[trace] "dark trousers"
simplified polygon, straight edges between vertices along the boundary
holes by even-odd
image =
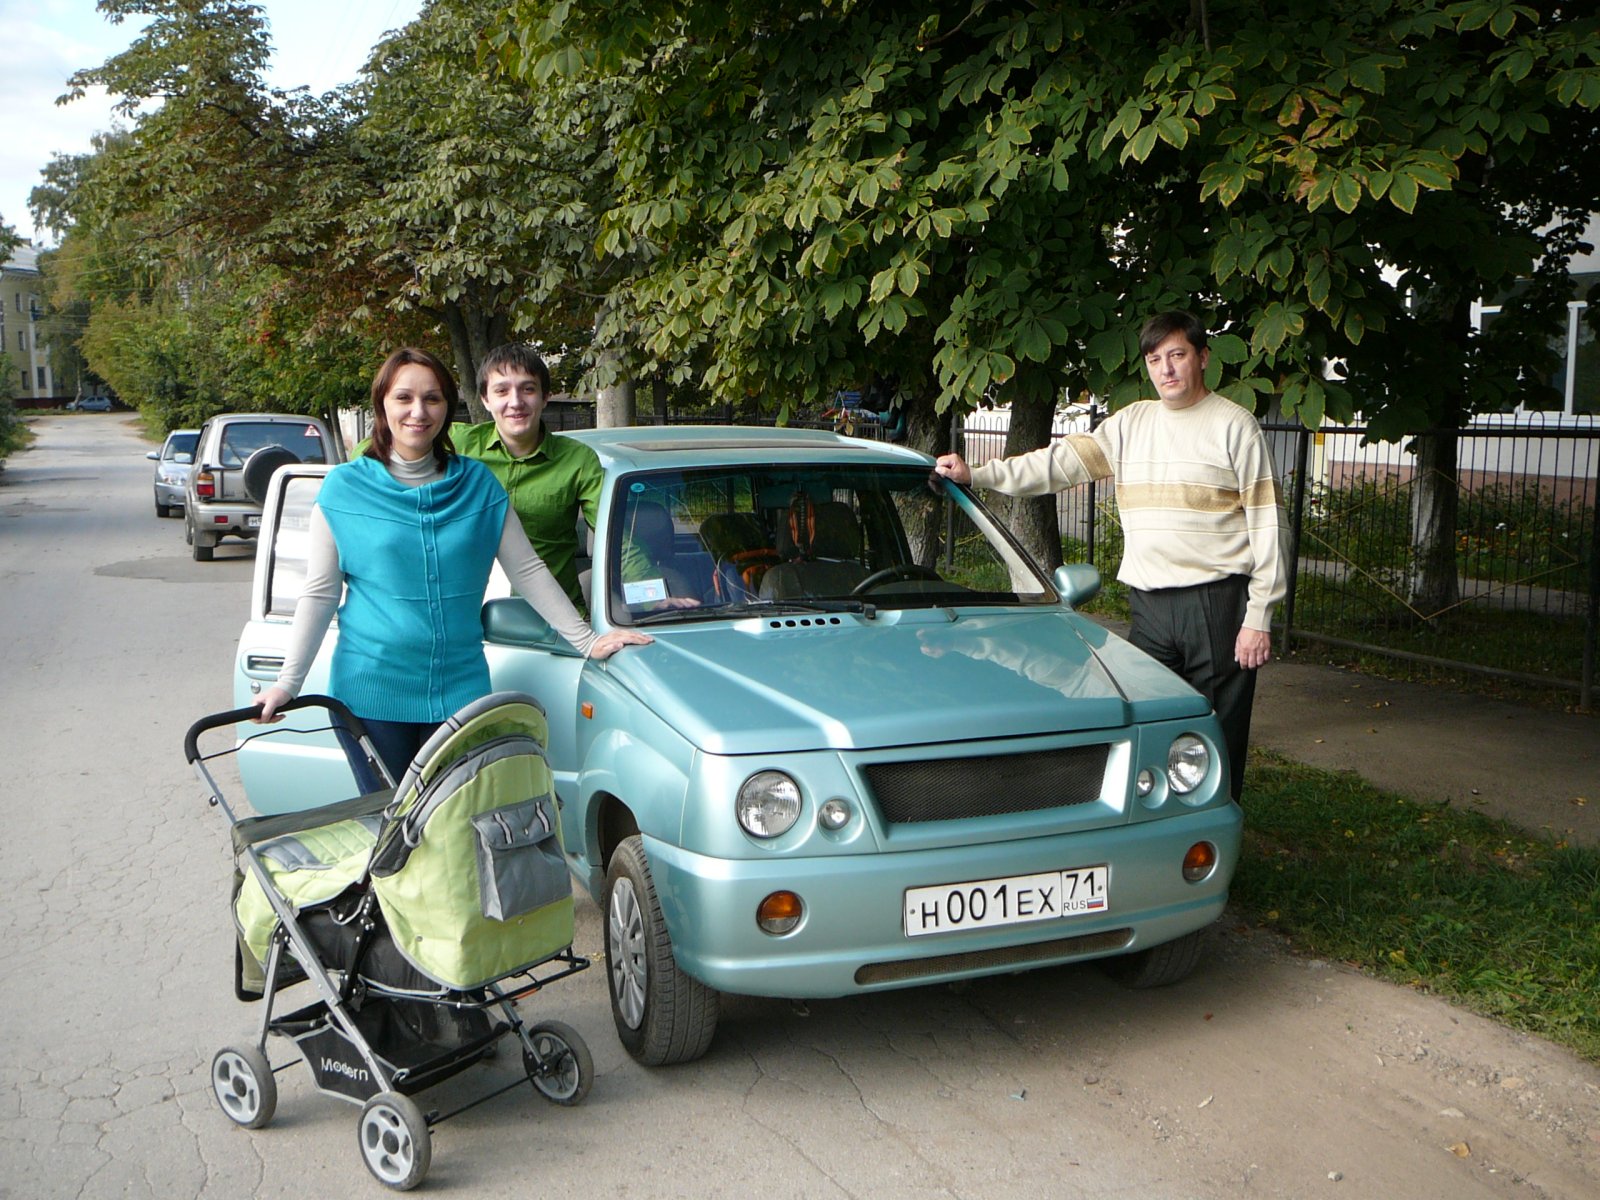
[[[1221,724],[1229,762],[1231,793],[1236,802],[1241,796],[1257,671],[1241,669],[1234,657],[1236,638],[1242,626],[1248,599],[1248,576],[1232,576],[1212,583],[1176,588],[1144,591],[1129,589],[1132,622],[1129,641],[1184,678],[1211,703]]]
[[[382,762],[397,785],[415,754],[439,726],[435,724],[386,721],[362,718],[362,723]],[[336,735],[352,765],[356,783],[361,795],[381,790],[386,786],[378,772],[371,767],[358,741],[335,716],[334,723]]]

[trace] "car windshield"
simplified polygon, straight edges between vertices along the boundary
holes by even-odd
[[[198,437],[198,431],[189,433],[174,433],[169,435],[163,451],[162,458],[182,463],[192,462],[192,456]]]
[[[616,624],[658,625],[773,612],[863,612],[900,608],[1055,603],[1057,596],[1046,578],[972,496],[930,475],[927,467],[768,464],[629,475],[618,482],[605,566],[610,619]]]
[[[240,468],[255,450],[270,446],[283,446],[293,452],[302,463],[325,463],[327,459],[321,433],[316,425],[310,423],[261,421],[257,422],[230,422],[224,426],[220,443],[221,466]]]

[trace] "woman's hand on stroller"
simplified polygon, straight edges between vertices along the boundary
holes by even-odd
[[[253,722],[262,724],[280,722],[283,717],[276,715],[277,710],[293,698],[285,689],[274,685],[255,699],[254,703],[261,711]]]

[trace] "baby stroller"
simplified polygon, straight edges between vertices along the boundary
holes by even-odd
[[[502,691],[466,706],[429,738],[395,787],[311,810],[240,819],[221,794],[206,763],[235,753],[247,741],[284,732],[269,725],[213,755],[199,753],[200,734],[255,717],[253,707],[201,718],[187,732],[184,754],[231,825],[235,857],[236,991],[241,999],[265,999],[255,1042],[225,1047],[212,1059],[212,1088],[227,1117],[245,1128],[261,1128],[274,1116],[278,1090],[266,1050],[268,1034],[294,1040],[318,1090],[362,1106],[358,1129],[361,1157],[377,1180],[400,1191],[415,1187],[429,1170],[432,1126],[523,1083],[521,1077],[448,1113],[423,1112],[410,1097],[489,1056],[500,1038],[514,1034],[521,1046],[527,1083],[555,1104],[576,1105],[594,1079],[592,1057],[580,1034],[557,1020],[524,1025],[514,1002],[591,965],[573,952],[573,902],[545,745],[548,730],[543,709],[530,696]],[[309,695],[281,709],[321,707],[341,718],[384,781],[393,784],[358,719],[334,698]],[[279,990],[308,979],[318,998],[282,1016],[276,1012]]]

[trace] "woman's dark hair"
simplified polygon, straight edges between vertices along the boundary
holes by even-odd
[[[445,420],[432,443],[433,454],[440,471],[444,470],[455,450],[449,435],[450,424],[458,404],[459,394],[453,377],[440,360],[423,350],[407,347],[394,351],[385,361],[375,376],[371,387],[371,399],[374,417],[373,431],[365,454],[383,463],[386,467],[390,464],[393,447],[393,434],[388,421],[384,401],[399,371],[406,365],[421,365],[433,371],[447,405]]]
[[[1147,355],[1174,333],[1181,333],[1197,352],[1204,351],[1209,340],[1204,325],[1192,314],[1178,309],[1157,314],[1146,321],[1141,330],[1139,342],[1141,356]]]

